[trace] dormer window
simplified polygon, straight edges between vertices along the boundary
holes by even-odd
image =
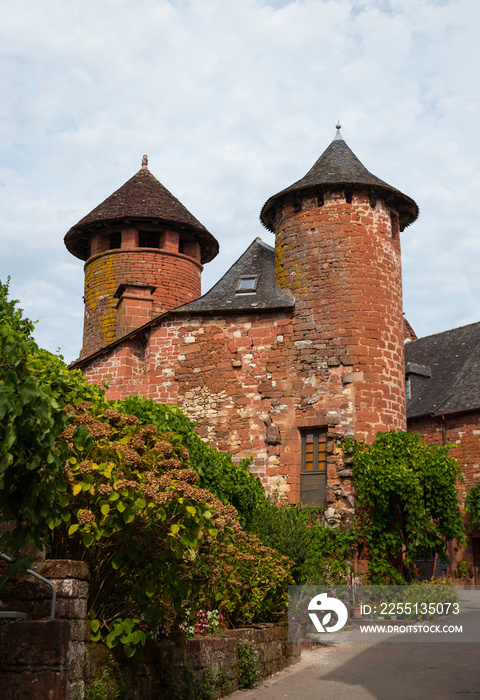
[[[406,400],[408,401],[416,397],[421,392],[432,375],[430,367],[413,363],[406,363]]]
[[[236,293],[256,293],[256,289],[258,281],[258,275],[253,275],[251,276],[244,276],[239,279],[236,290]]]

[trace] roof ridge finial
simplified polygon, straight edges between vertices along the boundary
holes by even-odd
[[[142,169],[146,170],[147,168],[148,170],[148,157],[147,155],[143,155],[142,160]]]
[[[343,138],[340,131],[341,127],[340,120],[339,118],[336,127],[337,130],[334,140],[343,140]]]

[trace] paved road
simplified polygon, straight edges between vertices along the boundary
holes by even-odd
[[[229,696],[230,700],[350,700],[480,700],[480,643],[395,643],[360,644],[341,643],[302,652],[302,660],[297,664],[281,672],[256,689],[240,691]]]

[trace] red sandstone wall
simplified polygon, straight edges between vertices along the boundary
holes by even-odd
[[[354,195],[352,204],[346,202],[342,192],[327,196],[323,207],[304,197],[303,209],[296,213],[287,203],[277,226],[276,266],[279,285],[290,288],[297,299],[294,313],[265,313],[212,317],[172,315],[153,328],[144,346],[130,341],[90,364],[85,373],[94,382],[109,375],[112,399],[140,393],[162,403],[178,404],[187,415],[199,422],[198,433],[218,448],[232,453],[236,458],[253,457],[252,471],[260,476],[267,490],[287,491],[294,502],[299,500],[301,455],[300,428],[317,427],[328,428],[327,505],[351,513],[353,506],[351,470],[344,468],[335,442],[345,434],[373,440],[379,430],[405,429],[405,417],[402,296],[399,239],[392,231],[390,211],[380,200],[373,210],[366,195]]]
[[[199,423],[198,433],[218,448],[232,453],[236,458],[253,457],[251,470],[260,477],[267,491],[276,490],[289,494],[292,500],[298,501],[300,484],[300,427],[325,426],[329,428],[327,502],[348,509],[352,508],[350,473],[346,470],[344,479],[339,477],[340,464],[335,446],[341,417],[351,403],[352,385],[345,378],[345,368],[335,356],[324,358],[324,348],[310,347],[311,363],[295,366],[298,349],[293,336],[293,318],[282,313],[263,313],[228,317],[170,317],[153,329],[149,342],[143,347],[130,341],[119,346],[110,356],[96,359],[85,371],[87,378],[95,382],[107,377],[110,383],[109,397],[118,398],[132,394],[142,394],[162,403],[178,404],[186,414]]]
[[[117,299],[113,296],[121,283],[131,282],[156,286],[156,290],[152,296],[152,305],[151,318],[199,297],[201,292],[201,281],[200,276],[202,268],[199,262],[183,254],[150,248],[133,248],[131,249],[114,249],[101,254],[92,256],[85,264],[85,311],[83,345],[80,357],[85,357],[115,340]]]
[[[302,211],[295,211],[287,200],[276,222],[276,252],[277,280],[280,286],[289,288],[297,298],[293,325],[294,343],[299,351],[294,365],[298,376],[304,376],[301,403],[305,409],[305,415],[315,419],[315,412],[308,409],[306,395],[308,382],[312,400],[318,392],[315,373],[333,374],[333,369],[316,365],[316,356],[323,355],[329,361],[341,363],[345,369],[338,371],[338,379],[351,385],[351,391],[346,392],[343,404],[335,406],[342,431],[372,441],[380,430],[405,429],[403,324],[400,246],[398,235],[392,235],[391,212],[380,199],[373,209],[366,194],[354,194],[352,203],[347,203],[343,191],[326,194],[324,206],[316,207],[316,198],[303,197]]]

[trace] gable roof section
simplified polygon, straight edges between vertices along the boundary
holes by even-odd
[[[426,381],[424,387],[417,396],[407,402],[407,419],[428,415],[441,415],[480,408],[480,322],[416,340],[406,344],[405,349],[406,362],[431,368],[431,378]]]
[[[203,296],[171,311],[177,313],[204,313],[250,311],[272,309],[290,308],[294,306],[294,298],[290,291],[279,288],[275,279],[274,256],[274,249],[257,237],[242,255],[219,281]],[[258,276],[255,292],[243,293],[237,291],[239,282],[241,278]]]
[[[202,263],[209,261],[218,254],[218,242],[209,232],[152,174],[147,168],[142,168],[121,187],[96,207],[69,230],[64,239],[67,250],[84,261],[88,256],[86,243],[91,229],[98,225],[106,224],[111,225],[120,224],[126,220],[142,220],[156,223],[160,222],[183,226],[199,241],[202,251]]]
[[[388,184],[368,171],[338,133],[336,137],[304,177],[270,198],[263,207],[260,216],[262,222],[268,229],[273,230],[270,224],[268,213],[275,204],[277,199],[286,194],[311,189],[333,186],[355,186],[381,192],[385,199],[389,203],[398,211],[401,230],[417,219],[419,210],[414,200]]]

